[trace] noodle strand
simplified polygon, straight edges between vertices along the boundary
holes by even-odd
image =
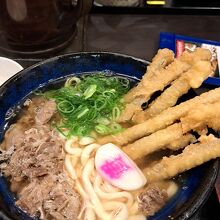
[[[82,179],[84,187],[88,194],[91,201],[94,206],[94,210],[98,216],[102,219],[110,219],[110,215],[107,213],[105,211],[103,207],[101,202],[95,192],[89,178],[91,174],[94,169],[94,159],[89,159],[89,160],[86,164],[82,174]]]
[[[65,159],[64,163],[67,170],[70,176],[73,180],[76,180],[77,178],[76,170],[74,169],[74,165],[72,163],[71,159],[71,155],[69,155],[67,154],[65,158]]]
[[[122,202],[112,201],[113,202],[108,202],[104,203],[104,208],[108,210],[113,210],[111,209],[116,210],[112,212],[113,216],[112,220],[127,220],[128,218],[128,210],[126,205]]]
[[[87,146],[83,149],[81,156],[81,164],[84,166],[89,159],[92,152],[101,146],[98,144],[91,144]]]
[[[134,195],[131,193],[126,191],[122,191],[118,188],[113,186],[102,178],[98,173],[95,168],[94,159],[94,153],[100,146],[99,144],[93,143],[86,146],[84,148],[74,147],[72,146],[79,146],[79,145],[74,138],[68,141],[67,139],[65,146],[65,150],[68,154],[66,155],[65,162],[65,166],[70,176],[75,182],[75,188],[81,196],[84,202],[84,204],[78,217],[78,219],[90,220],[94,220],[98,219],[103,220],[128,220],[126,219],[143,220],[138,214],[138,206],[137,201],[134,201]]]
[[[101,190],[100,186],[102,182],[102,179],[100,175],[97,175],[95,179],[94,185],[94,189],[99,196],[100,197],[103,199],[109,199],[107,200],[114,199],[120,199],[124,197],[127,199],[127,203],[126,203],[128,207],[131,207],[133,203],[133,197],[130,193],[126,192],[121,192],[107,193]]]
[[[75,139],[69,139],[71,140],[67,140],[65,144],[65,148],[64,146],[66,152],[69,154],[77,156],[80,156],[82,152],[82,149],[78,147],[76,147],[77,145],[75,144],[75,148],[73,144],[76,142],[73,140]]]

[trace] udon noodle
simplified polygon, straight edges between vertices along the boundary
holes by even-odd
[[[140,214],[138,208],[138,204],[134,193],[126,191],[121,190],[118,188],[113,186],[103,179],[97,171],[96,172],[94,161],[95,152],[101,145],[94,143],[92,143],[82,148],[79,144],[76,137],[74,137],[66,141],[65,146],[66,155],[65,158],[65,166],[70,176],[75,182],[75,184],[77,191],[82,197],[84,201],[82,210],[78,218],[81,219],[83,215],[85,217],[82,219],[91,220],[99,219],[102,220],[112,220],[110,219],[119,220],[125,219],[134,220],[143,220],[147,218],[144,215]]]

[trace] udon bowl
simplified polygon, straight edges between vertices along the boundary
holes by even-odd
[[[0,87],[0,141],[2,141],[7,121],[6,116],[8,112],[12,113],[23,99],[32,91],[36,89],[40,86],[45,85],[59,78],[66,77],[73,74],[79,75],[86,72],[87,73],[108,70],[121,74],[137,82],[145,72],[146,68],[149,63],[146,61],[132,57],[113,53],[78,53],[72,54],[64,55],[49,59],[34,65],[28,68],[23,70],[11,78]],[[169,216],[175,219],[188,219],[193,216],[198,209],[202,206],[208,197],[212,190],[217,176],[219,165],[218,160],[213,160],[205,164],[182,174],[181,180],[179,183],[179,187],[178,191],[172,199],[159,211],[153,216],[147,219],[152,220],[160,220],[167,219]],[[0,214],[0,218],[7,219],[15,219],[24,220],[33,219],[15,205],[15,195],[10,192],[7,180],[1,174],[0,179],[0,209],[3,211]]]

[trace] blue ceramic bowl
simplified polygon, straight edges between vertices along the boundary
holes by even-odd
[[[79,53],[73,54],[59,56],[39,63],[24,70],[17,74],[0,87],[0,141],[2,140],[6,123],[5,117],[8,109],[16,109],[15,107],[33,90],[54,80],[73,74],[81,74],[85,72],[90,72],[108,70],[124,75],[135,80],[139,80],[145,72],[148,62],[124,55],[109,53]],[[175,219],[188,219],[199,209],[206,200],[212,190],[217,175],[219,164],[218,160],[214,160],[181,175],[180,187],[177,193],[159,212],[148,220],[160,220],[167,219],[170,215]],[[32,219],[15,205],[15,197],[10,191],[6,179],[2,176],[0,176],[0,205],[2,212],[2,218],[4,219],[3,215],[7,216],[11,219],[20,219],[25,220]]]

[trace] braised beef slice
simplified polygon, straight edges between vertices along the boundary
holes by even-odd
[[[77,217],[79,213],[81,205],[81,200],[79,195],[73,191],[72,186],[65,181],[63,184],[56,184],[56,186],[50,191],[48,200],[44,201],[43,207],[46,213],[46,218],[50,219],[51,217],[58,220],[62,219],[61,216],[63,216],[63,219],[77,219]]]
[[[46,124],[52,117],[55,114],[56,110],[56,105],[55,101],[51,100],[44,102],[44,105],[40,106],[38,110],[37,111],[35,118],[37,124]]]
[[[54,184],[54,182],[50,176],[48,176],[41,180],[35,179],[31,182],[25,187],[23,189],[19,194],[19,198],[16,204],[26,211],[32,216],[34,216],[39,208],[43,206],[43,201],[47,199],[49,193]]]
[[[41,98],[29,103],[27,111],[18,121],[15,125],[12,126],[5,136],[5,140],[1,146],[8,151],[3,150],[0,159],[5,163],[0,165],[1,169],[11,182],[13,190],[17,192],[18,198],[16,204],[31,215],[36,216],[40,213],[42,219],[48,220],[53,219],[76,220],[79,213],[81,205],[80,195],[73,190],[73,184],[64,170],[64,158],[63,147],[64,143],[57,132],[51,130],[51,126],[47,123],[56,111],[54,102],[45,100]]]
[[[23,141],[24,137],[24,130],[23,126],[19,124],[14,124],[16,125],[12,125],[6,133],[5,135],[5,139],[3,143],[1,144],[2,148],[2,149],[7,150],[14,146],[14,145],[19,146],[20,146]]]
[[[49,129],[49,126],[45,126],[35,127],[25,131],[23,141],[18,148],[16,144],[14,145],[17,150],[15,152],[11,157],[9,162],[9,166],[4,170],[6,175],[6,176],[10,176],[14,179],[18,181],[22,178],[28,178],[32,179],[33,178],[42,176],[51,173],[51,170],[55,171],[58,164],[63,161],[64,155],[62,152],[63,145],[63,141],[59,138],[58,134],[55,133]]]
[[[54,101],[50,100],[49,101],[41,98],[35,98],[33,102],[30,102],[27,109],[23,111],[22,112],[22,117],[18,119],[17,123],[10,126],[5,135],[4,141],[1,145],[1,149],[7,150],[14,145],[18,147],[20,146],[23,140],[25,131],[35,126],[35,124],[41,125],[45,124],[53,117],[56,112],[56,104]]]
[[[34,216],[39,209],[43,212],[41,217],[44,217],[44,219],[55,219],[59,220],[61,219],[70,220],[76,220],[80,210],[81,204],[81,200],[79,194],[74,191],[72,186],[66,181],[62,182],[62,184],[56,181],[56,176],[49,175],[40,180],[36,179],[33,181],[22,190],[19,194],[19,200],[15,203],[23,209],[27,211],[30,215]]]
[[[155,214],[166,202],[168,198],[167,192],[166,191],[161,189],[156,185],[151,185],[145,189],[139,196],[138,198],[139,202],[138,207],[140,212],[147,216],[151,216]]]
[[[0,148],[0,161],[1,163],[6,161],[10,159],[15,150],[14,146],[13,146],[11,147],[7,150],[8,151],[2,150]]]

